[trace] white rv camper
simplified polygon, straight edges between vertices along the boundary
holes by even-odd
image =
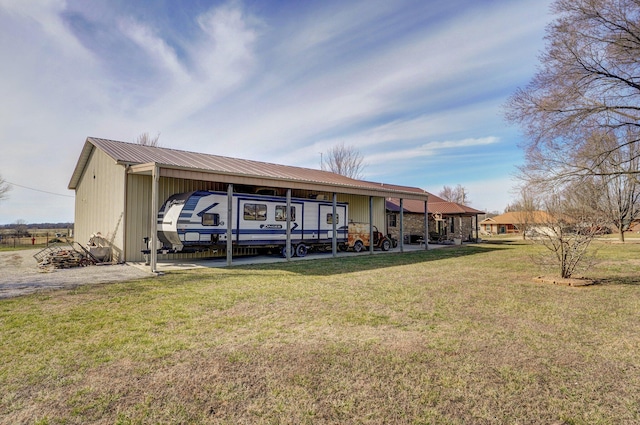
[[[158,237],[164,248],[179,253],[200,248],[227,245],[228,196],[226,192],[198,191],[173,195],[167,199],[158,214]],[[286,197],[236,193],[232,197],[232,218],[231,231],[233,245],[264,248],[276,248],[284,253],[286,242],[286,230],[287,218]],[[327,200],[291,198],[290,222],[291,244],[295,255],[303,257],[310,248],[329,250],[333,239],[333,204]],[[347,241],[347,232],[348,203],[338,203],[336,211],[337,243],[343,246]]]

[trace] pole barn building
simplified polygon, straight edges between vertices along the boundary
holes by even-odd
[[[145,238],[157,239],[157,224],[158,210],[167,198],[174,194],[201,190],[224,191],[230,193],[268,193],[280,196],[323,199],[349,203],[349,221],[372,223],[380,229],[386,229],[385,198],[412,199],[427,202],[428,194],[422,189],[406,187],[399,188],[377,183],[358,180],[325,171],[246,160],[88,137],[85,143],[68,186],[75,191],[75,240],[82,244],[87,243],[93,235],[100,234],[112,249],[112,260],[120,262],[145,260],[143,250],[147,249]],[[227,245],[227,258],[230,265],[232,254],[242,252],[229,241]],[[151,268],[155,271],[156,251],[151,250]],[[169,254],[179,258],[192,257],[204,254]],[[402,237],[399,246],[402,252]]]

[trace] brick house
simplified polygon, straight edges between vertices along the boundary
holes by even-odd
[[[467,206],[447,201],[430,193],[427,205],[430,240],[459,238],[465,241],[475,240],[478,236],[478,215],[485,213]],[[424,201],[403,200],[403,231],[405,243],[416,243],[423,239],[424,231]],[[399,212],[400,208],[400,203],[398,198],[386,198],[387,220],[387,233],[399,240],[400,228]]]
[[[529,212],[523,211],[513,211],[485,219],[480,222],[480,234],[489,235],[512,234],[519,234],[524,231],[529,232],[535,229],[536,231],[546,233],[548,229],[556,220],[554,217],[543,211],[533,211]]]

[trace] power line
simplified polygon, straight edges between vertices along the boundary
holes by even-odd
[[[42,190],[29,187],[13,183],[5,180],[5,182],[11,185],[19,187],[26,189],[35,191],[49,194],[64,197],[68,197],[72,198],[75,196],[70,195],[66,195]]]

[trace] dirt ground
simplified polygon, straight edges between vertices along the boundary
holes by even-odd
[[[140,278],[151,277],[150,273],[126,264],[79,267],[67,269],[57,269],[46,271],[39,268],[36,259],[32,256],[41,250],[35,249],[33,250],[23,250],[0,252],[0,298],[6,298],[25,295],[40,291],[44,291],[65,288],[71,288],[86,284],[122,281]]]

